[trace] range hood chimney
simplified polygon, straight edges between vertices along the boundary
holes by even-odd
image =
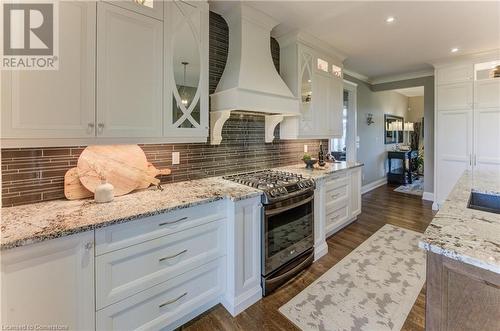
[[[233,111],[242,112],[258,113],[265,116],[266,128],[266,142],[271,142],[274,138],[274,128],[282,121],[285,116],[299,116],[299,98],[295,97],[275,69],[270,52],[270,32],[277,22],[266,14],[246,5],[239,1],[222,14],[229,26],[229,50],[226,66],[215,93],[211,95],[211,144],[220,144],[222,126]]]

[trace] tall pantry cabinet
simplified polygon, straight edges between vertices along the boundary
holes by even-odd
[[[454,185],[465,170],[476,171],[500,171],[500,77],[494,77],[494,70],[500,63],[498,59],[478,63],[474,62],[436,66],[436,122],[435,130],[436,134],[435,153],[436,157],[435,172],[435,207],[442,205]]]

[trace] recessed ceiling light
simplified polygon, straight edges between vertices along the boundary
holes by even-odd
[[[451,51],[453,53],[455,53],[459,51],[459,49],[457,48],[452,48]]]
[[[385,23],[392,23],[396,20],[395,19],[393,16],[388,16],[390,17],[387,17],[385,21],[387,22]]]

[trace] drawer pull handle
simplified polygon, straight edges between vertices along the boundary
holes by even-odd
[[[188,294],[188,292],[184,292],[183,294],[176,298],[168,301],[160,305],[159,304],[159,308],[163,308],[163,307],[171,304],[176,302]]]
[[[162,226],[170,224],[174,224],[182,221],[187,219],[189,217],[183,217],[179,219],[171,222],[167,222],[159,223],[158,226]]]
[[[170,256],[164,257],[159,259],[159,262],[162,262],[166,260],[172,259],[182,254],[187,252],[189,250],[185,249],[184,250],[176,254]]]

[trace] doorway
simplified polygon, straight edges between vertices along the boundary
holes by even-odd
[[[330,153],[336,160],[354,162],[357,160],[357,108],[357,84],[346,80],[344,80],[343,101],[343,114],[342,118],[343,126],[343,133],[341,137],[334,138],[330,140]]]

